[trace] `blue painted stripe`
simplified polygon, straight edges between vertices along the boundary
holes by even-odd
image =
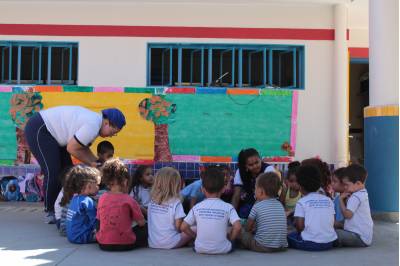
[[[226,94],[227,88],[213,87],[200,87],[196,88],[196,94]]]

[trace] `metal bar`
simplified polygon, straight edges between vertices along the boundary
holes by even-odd
[[[172,86],[172,82],[173,68],[173,50],[171,45],[170,50],[170,70],[169,68],[170,72],[170,78],[169,85]]]
[[[180,46],[178,49],[178,83],[180,87],[182,84],[182,49]]]
[[[12,73],[12,47],[10,43],[9,48],[9,74],[8,83],[11,83]]]
[[[52,60],[51,55],[52,46],[49,46],[48,49],[48,63],[47,68],[48,66],[47,71],[47,84],[51,84],[51,64]]]
[[[64,48],[62,48],[61,51],[61,83],[63,83],[63,78],[64,72],[63,74],[64,68]]]
[[[148,50],[148,55],[147,59],[148,67],[147,73],[148,71],[147,78],[147,85],[150,86],[151,86],[151,49],[153,49],[149,47]]]
[[[267,82],[266,78],[267,80],[266,74],[267,76],[267,71],[266,67],[267,65],[266,58],[266,54],[267,50],[265,47],[263,50],[263,84],[265,87]]]
[[[162,74],[161,77],[162,75],[161,85],[164,85],[164,50],[162,51],[161,62],[162,60],[161,65],[161,70]]]
[[[273,84],[273,74],[272,76],[273,72],[273,52],[272,48],[269,52],[269,65],[268,78],[268,82],[271,87]]]
[[[3,47],[1,48],[2,52],[1,50],[2,56],[2,60],[1,64],[2,68],[1,76],[1,80],[0,82],[3,83],[4,81],[4,77],[5,71],[4,67],[5,47]]]
[[[209,48],[208,55],[208,85],[209,87],[212,83],[212,48]]]
[[[293,52],[293,87],[296,87],[297,86],[296,75],[296,67],[297,69],[296,63],[297,65],[296,58],[296,50],[294,47]]]
[[[235,48],[232,48],[232,74],[231,72],[232,79],[231,86],[234,87],[235,83]]]
[[[201,86],[204,86],[204,48],[202,48],[201,51]]]
[[[41,81],[42,65],[42,47],[40,44],[39,49],[39,56],[38,58],[39,62],[38,75],[38,82],[39,84],[43,83]]]
[[[32,48],[32,56],[31,60],[32,58],[31,62],[32,60],[31,69],[31,80],[33,84],[34,76],[34,61],[35,57],[34,56],[36,48]]]
[[[253,86],[251,84],[251,55],[249,52],[248,59],[248,78],[249,86]]]
[[[238,84],[239,82],[238,86],[241,87],[242,87],[243,83],[242,85],[242,61],[243,49],[241,48],[239,48],[238,61],[239,61],[238,64]]]
[[[72,46],[70,46],[69,49],[69,66],[68,77],[69,83],[72,79]]]
[[[223,73],[222,74],[223,70],[223,56],[224,52],[223,50],[220,54],[220,68],[219,77],[221,77]],[[222,79],[220,81],[222,84]]]
[[[193,55],[194,51],[191,51],[190,58],[190,84],[192,84],[193,78]]]

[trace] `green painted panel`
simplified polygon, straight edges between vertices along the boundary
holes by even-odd
[[[16,128],[9,112],[10,106],[10,101],[13,93],[2,93],[0,99],[0,133],[1,137],[0,140],[0,160],[15,160],[17,155],[17,147],[16,132]]]
[[[288,154],[280,148],[284,142],[290,142],[292,99],[291,93],[279,93],[271,95],[242,95],[238,96],[230,95],[184,95],[172,94],[166,96],[166,100],[176,104],[176,111],[173,121],[170,121],[168,130],[169,134],[169,142],[172,154],[214,156],[229,156],[236,157],[240,149],[254,147],[264,156],[283,156]]]
[[[89,86],[63,86],[63,91],[66,92],[93,92],[93,87]]]
[[[155,90],[155,88],[141,88],[129,87],[125,87],[124,90],[125,93],[149,93],[154,94]]]

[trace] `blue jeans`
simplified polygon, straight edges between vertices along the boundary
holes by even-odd
[[[309,251],[321,251],[331,249],[333,246],[333,242],[323,243],[315,243],[317,242],[303,240],[300,233],[296,232],[294,232],[289,234],[287,238],[289,247],[291,248]]]

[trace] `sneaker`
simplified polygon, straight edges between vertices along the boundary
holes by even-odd
[[[47,212],[45,216],[45,223],[50,224],[55,224],[56,222],[55,213],[53,212]]]

